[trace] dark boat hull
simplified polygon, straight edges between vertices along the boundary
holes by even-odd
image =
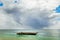
[[[17,33],[17,35],[36,35],[38,33],[36,32],[21,32]]]

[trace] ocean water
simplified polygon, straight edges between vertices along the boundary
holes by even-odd
[[[50,31],[55,29],[51,29],[49,30],[50,29],[45,30],[47,29],[43,30],[34,30],[22,29],[24,30],[18,29],[1,29],[0,32],[0,40],[60,40],[60,33],[58,32],[52,32]],[[26,32],[24,31],[28,32],[30,31],[31,33],[31,31],[34,32],[38,32],[38,34],[36,35],[18,35],[15,33],[19,32],[23,32],[21,31]],[[57,30],[56,28],[55,30]],[[27,31],[27,30],[28,30],[29,31]],[[59,30],[58,29],[58,31],[59,31]],[[54,36],[54,34],[55,34],[55,35]]]

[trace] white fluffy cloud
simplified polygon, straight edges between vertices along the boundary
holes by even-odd
[[[1,1],[4,3],[4,6],[3,7],[1,7],[1,9],[0,9],[0,28],[3,29],[5,28],[5,29],[38,29],[38,28],[41,29],[41,28],[53,28],[54,29],[54,28],[60,28],[59,26],[58,27],[56,26],[55,25],[59,25],[59,23],[58,24],[56,24],[56,22],[59,22],[55,20],[56,17],[58,17],[58,14],[56,14],[53,10],[54,9],[59,5],[59,0],[20,0],[17,3],[14,3],[14,1],[10,0],[9,1],[7,0],[4,1],[4,0]],[[1,11],[2,10],[2,11]],[[54,26],[53,26],[54,25]]]

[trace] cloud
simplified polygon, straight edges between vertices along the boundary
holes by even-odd
[[[21,10],[20,12],[19,9],[15,7],[16,8],[9,9],[5,9],[5,12],[10,15],[11,14],[13,19],[18,23],[21,24],[20,21],[20,17],[22,13],[21,14]]]
[[[41,28],[48,27],[50,25],[48,16],[51,14],[49,12],[48,10],[37,11],[37,9],[32,10],[30,12],[27,11],[27,13],[30,13],[30,14],[28,14],[28,16],[27,17],[25,17],[27,15],[23,16],[24,17],[22,21],[22,24],[26,25],[26,26],[31,26],[33,29],[41,29]],[[34,12],[33,11],[34,11]],[[31,13],[30,12],[31,12]],[[30,15],[31,14],[31,15]],[[36,15],[37,14],[37,15]]]
[[[52,23],[53,21],[52,21],[56,16],[53,16],[54,13],[53,13],[53,10],[57,5],[59,5],[59,2],[55,0],[52,1],[52,0],[49,1],[49,0],[44,1],[44,0],[21,0],[20,3],[17,6],[16,4],[12,3],[12,1],[10,2],[9,1],[7,2],[7,1],[3,1],[6,4],[2,10],[3,10],[2,15],[6,15],[2,17],[6,17],[6,19],[4,19],[5,21],[3,21],[3,23],[5,23],[5,24],[3,24],[4,26],[1,25],[1,28],[5,28],[5,29],[13,29],[16,28],[16,29],[42,29],[46,27],[47,28],[53,25],[53,23]],[[1,11],[0,11],[1,14]],[[3,18],[1,19],[2,20]],[[9,3],[8,2],[9,2]],[[11,3],[11,4],[10,3]],[[51,15],[52,15],[52,16]],[[1,23],[2,23],[2,22]],[[6,27],[5,27],[6,26]]]

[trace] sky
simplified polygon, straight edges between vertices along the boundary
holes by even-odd
[[[0,29],[60,29],[59,25],[60,23],[60,0],[1,0],[0,3]]]
[[[58,5],[55,10],[57,13],[60,13],[60,5]]]

